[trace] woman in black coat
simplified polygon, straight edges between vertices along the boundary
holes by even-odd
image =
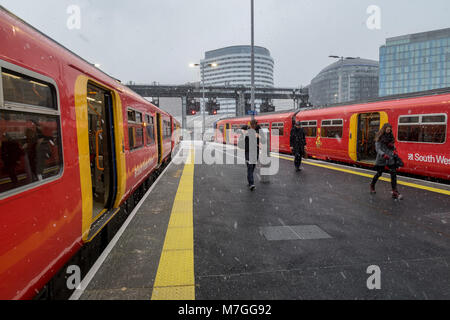
[[[395,139],[392,132],[392,127],[389,123],[385,123],[382,128],[377,134],[375,140],[375,145],[377,154],[376,159],[375,169],[377,172],[372,181],[370,185],[370,192],[375,194],[375,185],[377,181],[384,171],[386,166],[389,168],[389,172],[391,176],[392,196],[395,199],[403,199],[402,195],[398,192],[397,188],[397,184],[396,165],[394,156],[395,146]]]

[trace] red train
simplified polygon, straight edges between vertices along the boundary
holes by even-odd
[[[0,7],[0,138],[0,299],[32,299],[70,258],[99,234],[122,208],[131,206],[134,192],[148,186],[155,173],[167,162],[180,139],[173,131],[181,126],[172,116],[156,107],[126,87]]]
[[[450,147],[448,122],[450,106],[450,90],[438,90],[438,92],[424,92],[420,97],[393,97],[377,101],[318,109],[304,110],[300,111],[268,114],[255,117],[260,126],[268,128],[272,135],[279,135],[279,148],[273,149],[285,153],[290,153],[289,142],[292,121],[301,121],[306,135],[308,156],[320,159],[337,161],[365,166],[373,166],[376,158],[374,136],[386,121],[391,124],[396,138],[396,148],[405,165],[398,171],[412,174],[450,180]],[[250,117],[224,119],[217,122],[215,142],[236,144],[238,135],[235,130],[250,121]]]

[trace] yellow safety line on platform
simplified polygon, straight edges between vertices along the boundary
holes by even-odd
[[[194,162],[195,152],[191,149],[182,173],[172,209],[168,227],[152,293],[151,300],[195,300],[194,256],[193,245],[193,194],[194,172]]]
[[[352,174],[366,177],[373,178],[374,174],[369,174],[355,171],[347,169],[340,168],[322,164],[314,163],[305,160],[303,163],[310,165],[329,169],[338,171]],[[450,191],[448,190],[431,187],[426,186],[408,182],[398,180],[397,183],[403,185],[415,188],[429,191],[446,195],[450,195]],[[294,159],[288,157],[272,154],[272,156],[291,161],[294,161]],[[381,177],[378,179],[389,182],[391,181],[389,178]]]

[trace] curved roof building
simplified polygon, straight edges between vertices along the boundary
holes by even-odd
[[[205,52],[205,58],[200,62],[205,66],[204,71],[204,77],[205,85],[218,85],[216,86],[228,85],[232,86],[243,85],[250,86],[251,82],[251,46],[243,45],[237,45],[218,49]],[[268,49],[261,47],[255,46],[255,87],[274,87],[273,73],[274,67],[274,61]],[[207,65],[209,63],[217,63],[218,67],[211,67]]]
[[[238,45],[218,49],[205,52],[205,57],[201,62],[205,86],[251,86],[251,46],[245,45]],[[269,50],[263,47],[255,46],[255,87],[274,87],[274,79],[273,75],[274,69],[274,61],[270,54]],[[219,113],[229,113],[234,114],[236,111],[236,101],[228,99],[219,99],[220,107]],[[259,104],[262,102],[256,99],[255,104],[256,110],[259,111]],[[217,63],[216,67],[208,66],[212,63]]]
[[[361,100],[378,97],[379,65],[378,61],[358,58],[346,59],[341,58],[340,60],[324,68],[311,82],[309,90],[310,100],[314,106],[321,106],[350,101]]]

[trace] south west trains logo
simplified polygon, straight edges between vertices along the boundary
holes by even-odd
[[[408,157],[408,161],[413,161],[425,163],[434,163],[446,165],[450,165],[450,159],[443,155],[422,155],[418,153],[413,154],[409,152]]]

